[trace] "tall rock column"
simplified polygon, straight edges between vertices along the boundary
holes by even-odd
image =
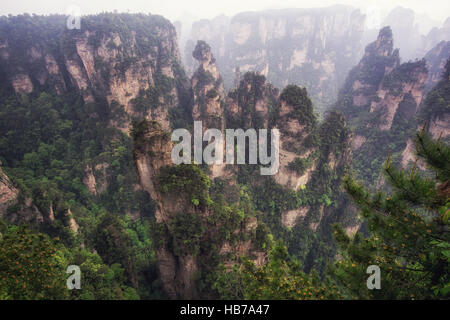
[[[224,137],[225,126],[224,107],[225,92],[222,79],[217,66],[216,61],[211,52],[211,48],[206,42],[199,40],[193,52],[193,57],[198,61],[199,65],[191,80],[194,97],[194,103],[192,113],[193,121],[202,121],[203,132],[208,129],[219,129]],[[215,164],[210,167],[212,178],[224,176],[226,164]],[[223,154],[225,154],[225,143],[224,145]]]

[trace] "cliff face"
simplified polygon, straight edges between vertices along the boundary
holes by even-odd
[[[448,56],[439,81],[428,94],[418,113],[419,124],[427,123],[427,129],[433,136],[436,139],[440,137],[446,141],[450,135],[450,56]]]
[[[381,30],[376,41],[368,45],[365,50],[365,53],[358,65],[351,70],[340,94],[337,105],[349,119],[353,113],[357,113],[370,105],[369,97],[375,94],[379,88],[382,81],[386,74],[390,73],[400,63],[398,50],[393,51],[393,41],[391,29],[387,27]],[[349,104],[348,109],[342,106],[343,103]]]
[[[85,17],[82,30],[65,30],[65,16],[57,16],[49,20],[52,26],[41,27],[38,21],[26,16],[6,18],[2,19],[0,45],[0,66],[7,80],[17,94],[28,93],[45,88],[60,94],[75,90],[82,94],[85,103],[106,100],[111,110],[118,114],[122,109],[126,116],[111,119],[113,124],[125,130],[129,127],[130,117],[142,116],[160,121],[167,129],[169,125],[167,117],[168,109],[177,105],[178,101],[177,83],[176,78],[183,82],[181,71],[175,29],[168,21],[156,16],[135,16],[104,14],[94,17]],[[22,23],[34,24],[33,36],[26,39],[15,39],[16,34],[8,32],[9,28]],[[156,92],[150,87],[164,88],[167,92]],[[144,97],[152,106],[142,106]]]
[[[426,96],[416,113],[417,122],[415,131],[419,131],[426,124],[426,129],[436,140],[440,137],[446,141],[450,135],[450,110],[448,109],[450,97],[448,93],[449,81],[449,74],[450,42],[442,41],[428,52],[425,57],[427,63],[427,67],[429,71],[427,80],[425,86]],[[414,146],[412,138],[409,138],[406,143],[406,146],[401,155],[401,163],[404,168],[410,163],[415,161],[417,157],[414,151]],[[421,169],[425,169],[425,167],[419,160],[419,165]]]
[[[429,71],[427,80],[425,86],[427,92],[433,88],[442,78],[448,58],[450,57],[450,41],[441,41],[434,47],[425,55],[425,59],[427,62],[427,66]]]
[[[384,79],[377,93],[378,100],[371,103],[369,112],[374,112],[381,111],[379,130],[389,130],[392,126],[395,116],[400,120],[410,120],[414,115],[424,96],[424,84],[427,78],[427,69],[423,61],[419,63],[406,63],[401,65],[395,69]]]
[[[210,128],[219,129],[224,135],[225,131],[225,117],[224,113],[225,103],[225,90],[223,86],[223,81],[216,64],[216,60],[212,54],[210,46],[205,41],[198,41],[196,46],[191,55],[198,61],[198,68],[191,78],[191,82],[193,93],[193,98],[192,117],[194,121],[202,121],[202,128],[203,132]],[[226,170],[226,164],[214,164],[210,166],[211,178],[220,177],[224,177],[231,174],[230,170]]]
[[[0,216],[3,217],[7,214],[8,208],[13,205],[17,204],[17,199],[19,191],[15,187],[5,173],[4,173],[0,167]]]
[[[199,67],[192,77],[191,82],[194,94],[193,119],[196,120],[203,121],[207,128],[217,128],[223,131],[224,127],[224,121],[223,117],[224,109],[224,91],[222,79],[217,68],[216,61],[211,52],[211,49],[208,44],[202,41],[199,41],[196,46],[192,56],[199,62]]]
[[[351,122],[358,118],[360,126],[363,113],[367,115],[365,125],[383,130],[390,130],[396,117],[407,120],[412,118],[421,102],[424,95],[424,85],[428,75],[428,71],[424,60],[399,64],[399,50],[393,50],[393,42],[392,33],[389,27],[385,27],[380,32],[377,40],[366,47],[365,55],[357,66],[350,72],[345,85],[340,94],[340,98],[337,103],[337,108],[344,112]],[[361,146],[364,139],[359,136],[357,146]]]
[[[239,68],[240,72],[255,71],[265,75],[269,82],[280,88],[292,83],[306,87],[319,111],[323,111],[325,106],[333,101],[344,79],[343,77],[360,56],[361,50],[361,41],[364,25],[364,16],[357,10],[342,6],[320,9],[305,9],[271,10],[260,12],[242,13],[232,17],[230,21],[223,19],[219,21],[200,21],[194,24],[191,31],[191,38],[186,47],[186,52],[191,52],[194,43],[198,40],[205,40],[210,44],[224,78],[226,89],[233,86],[235,68]],[[194,61],[190,59],[185,60],[188,70],[193,69]],[[221,27],[216,27],[219,22]]]

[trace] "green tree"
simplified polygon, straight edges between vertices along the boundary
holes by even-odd
[[[266,265],[258,266],[248,259],[244,259],[243,263],[234,266],[230,272],[223,268],[214,285],[222,299],[263,299],[314,300],[333,299],[344,298],[336,285],[321,281],[316,272],[312,272],[309,274],[303,273],[301,265],[296,261],[290,259],[286,248],[280,240],[274,246],[269,255],[269,260]]]
[[[388,158],[385,164],[384,173],[391,190],[389,196],[380,191],[372,195],[350,177],[345,180],[345,188],[357,204],[371,235],[365,239],[360,233],[351,238],[347,236],[340,226],[335,226],[335,237],[341,250],[342,258],[329,269],[342,285],[356,298],[409,299],[433,299],[448,298],[450,293],[450,241],[448,225],[450,198],[450,148],[439,140],[435,141],[423,129],[415,138],[417,155],[424,160],[429,170],[435,173],[434,178],[425,178],[420,175],[415,164],[409,172],[395,168]],[[379,265],[381,272],[381,290],[368,290],[366,283],[368,276],[365,271],[369,265]]]
[[[0,299],[30,299],[34,300],[43,299],[62,299],[67,297],[65,269],[59,258],[60,252],[47,235],[40,233],[33,233],[28,229],[24,227],[11,226],[1,233],[0,242]]]

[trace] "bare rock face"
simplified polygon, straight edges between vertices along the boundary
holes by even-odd
[[[337,108],[342,111],[350,121],[368,112],[374,114],[365,125],[369,127],[375,127],[384,131],[390,130],[396,118],[405,120],[412,119],[423,99],[425,86],[428,76],[427,66],[424,60],[400,64],[399,51],[393,48],[393,39],[390,27],[384,27],[379,33],[377,40],[366,47],[364,56],[356,67],[350,72],[345,85],[340,93],[340,98],[336,104]],[[357,134],[358,141],[362,142],[367,137]],[[361,147],[361,142],[354,145],[355,150]]]
[[[194,74],[191,80],[192,87],[194,94],[193,119],[199,121],[203,121],[203,129],[216,128],[222,131],[224,130],[224,91],[222,79],[220,75],[214,58],[211,52],[211,49],[207,43],[203,41],[198,41],[197,45],[193,53],[194,58],[199,62],[199,66],[197,70]]]
[[[143,55],[139,53],[140,41],[149,41],[145,37],[143,38],[134,31],[130,32],[130,38],[121,38],[118,33],[105,34],[96,46],[90,44],[89,39],[98,35],[87,32],[76,38],[75,43],[77,55],[81,60],[81,68],[72,65],[71,76],[82,90],[92,90],[94,94],[100,94],[105,95],[109,104],[114,102],[123,107],[127,115],[134,116],[139,116],[134,107],[134,100],[147,90],[157,85],[159,80],[158,75],[174,80],[174,69],[178,61],[174,30],[168,29],[160,32],[160,45],[152,47],[149,52]],[[169,103],[160,96],[154,107],[146,106],[149,110],[143,114],[150,119],[158,120],[167,130],[169,126],[167,117],[168,107]],[[178,100],[176,91],[172,87],[170,94],[173,98],[170,105],[175,105]],[[93,100],[91,93],[85,93],[85,101],[89,102]],[[162,56],[174,57],[174,65],[171,59],[160,60]],[[125,123],[123,128],[126,132],[130,127]],[[133,63],[126,62],[133,61]]]
[[[291,228],[295,226],[300,218],[304,218],[307,214],[309,209],[308,207],[302,207],[298,209],[289,210],[285,212],[283,212],[282,219],[282,223],[285,227],[289,227]]]
[[[199,40],[193,52],[193,57],[198,61],[199,67],[206,71],[210,72],[215,80],[219,80],[220,76],[216,65],[216,61],[211,51],[211,47],[205,42]]]
[[[7,209],[11,206],[18,203],[17,199],[19,192],[12,183],[6,174],[5,174],[0,167],[0,216],[3,217],[7,214]]]
[[[210,46],[205,41],[198,41],[196,46],[192,54],[194,58],[198,61],[199,67],[192,77],[191,82],[194,98],[194,102],[192,110],[192,116],[194,121],[202,121],[203,132],[208,129],[219,129],[224,135],[225,129],[225,119],[224,115],[225,97],[225,92],[222,79],[217,66],[216,61],[212,54]],[[231,173],[227,172],[225,164],[215,164],[210,167],[211,178],[219,177],[223,177]]]
[[[412,59],[416,52],[417,46],[420,42],[420,34],[415,19],[415,12],[410,9],[399,7],[392,10],[386,17],[382,23],[383,26],[390,26],[393,31],[394,37],[396,40],[397,45],[401,50],[403,52],[402,56],[404,56],[406,60]]]
[[[96,180],[91,167],[87,165],[85,168],[85,175],[83,181],[83,182],[88,189],[89,193],[93,195],[97,195],[96,184]]]
[[[442,78],[443,72],[445,68],[446,63],[450,56],[450,41],[441,41],[426,54],[425,58],[429,72],[427,80],[425,86],[427,91],[431,90]]]
[[[170,22],[159,16],[146,15],[104,14],[83,17],[82,30],[67,30],[63,15],[47,22],[45,31],[40,29],[42,24],[36,23],[36,29],[31,31],[33,35],[24,40],[15,38],[14,34],[1,30],[7,37],[0,39],[0,75],[9,82],[11,91],[19,94],[45,91],[58,94],[77,93],[83,98],[86,108],[91,104],[105,104],[109,106],[108,124],[128,134],[132,120],[146,120],[151,124],[146,130],[140,146],[136,150],[136,164],[140,180],[140,187],[149,193],[159,205],[156,215],[156,221],[168,227],[174,215],[184,208],[188,214],[193,206],[189,199],[161,193],[157,179],[161,167],[170,165],[171,144],[166,133],[170,129],[169,110],[173,108],[188,109],[191,89],[180,63],[175,29]],[[196,297],[193,275],[198,268],[194,258],[187,255],[180,259],[163,245],[157,252],[164,287],[170,297]],[[84,168],[83,182],[93,196],[101,194],[107,187],[108,164],[94,160]],[[2,210],[7,210],[17,193],[5,183],[2,187]],[[13,213],[15,219],[27,214],[30,218],[37,217],[31,202],[29,211],[21,209]],[[31,20],[40,18],[26,17],[8,17],[9,21],[0,27],[25,23],[20,19]],[[69,210],[66,214],[71,229],[78,233],[78,226]],[[55,217],[54,207],[46,209],[45,221],[51,223]],[[22,221],[29,221],[28,217],[20,217]]]
[[[402,153],[402,162],[401,160],[402,167],[406,168],[409,163],[412,162],[416,161],[417,157],[415,154],[414,145],[412,139],[408,139],[404,150]]]
[[[208,187],[209,179],[205,174],[195,170],[194,165],[174,166],[171,159],[172,144],[169,133],[162,128],[156,121],[143,121],[139,126],[140,134],[134,137],[134,156],[141,186],[158,204],[155,213],[156,222],[163,231],[162,240],[156,251],[160,276],[165,290],[170,298],[182,298],[189,299],[198,297],[197,287],[195,281],[195,274],[200,270],[202,263],[201,256],[188,250],[182,251],[175,249],[175,237],[190,236],[177,234],[176,224],[177,219],[197,219],[196,228],[206,224],[216,212],[201,200],[201,204],[194,202],[189,194],[190,190],[179,190],[175,191],[167,187],[167,183],[173,183],[172,187],[179,188],[177,178],[173,182],[160,178],[167,170],[173,170],[170,176],[176,175],[177,170],[188,170],[188,174],[184,174],[178,179],[199,179],[205,183],[203,193],[208,195]],[[243,255],[257,255],[256,261],[264,263],[264,252],[254,248],[252,241],[247,239],[233,244],[233,253],[239,257]],[[255,232],[258,223],[256,218],[248,218],[239,229],[234,230],[235,234]],[[215,226],[210,229],[202,235],[202,241],[218,241],[207,238],[216,234]],[[222,247],[232,246],[223,238],[219,243]],[[230,260],[226,262],[231,265],[238,261]]]
[[[19,191],[14,185],[7,175],[3,171],[0,166],[0,217],[4,219],[13,223],[16,222],[22,222],[41,223],[45,220],[42,214],[32,203],[31,199],[25,199],[22,204],[19,201]]]
[[[84,168],[84,174],[82,182],[86,186],[88,190],[91,195],[96,196],[103,193],[107,189],[108,185],[108,171],[109,163],[105,162],[100,162],[102,163],[86,164]]]
[[[353,150],[357,150],[359,148],[365,143],[366,139],[364,136],[354,136],[353,140],[352,141],[352,148]]]
[[[426,122],[428,132],[432,134],[433,138],[436,139],[440,137],[446,141],[450,135],[450,98],[449,94],[450,86],[450,57],[448,57],[439,82],[430,91],[420,108],[418,115],[419,121],[418,126],[422,125]]]
[[[170,136],[168,132],[163,129],[160,124],[155,121],[148,122],[146,120],[143,124],[143,132],[141,137],[139,137],[135,144],[135,159],[141,185],[143,189],[149,193],[151,197],[162,204],[164,200],[160,192],[157,178],[161,168],[166,166],[170,166],[173,164],[170,158],[173,144],[170,140]],[[170,217],[172,210],[176,210],[176,205],[171,204],[173,199],[168,199],[167,204],[158,208],[155,214],[157,222],[167,222]]]
[[[377,93],[378,101],[372,101],[370,108],[370,112],[382,111],[379,127],[382,130],[389,130],[396,115],[405,119],[412,119],[417,110],[417,108],[421,103],[424,96],[424,87],[428,72],[424,60],[414,63],[405,63],[396,68],[388,75],[383,80]]]
[[[219,57],[223,56],[225,52],[226,40],[224,30],[229,28],[230,18],[224,15],[220,15],[210,20],[204,19],[193,22],[192,27],[189,34],[186,34],[186,41],[184,46],[179,46],[183,54],[183,62],[188,73],[192,75],[196,70],[197,66],[193,58],[192,53],[196,45],[198,40],[202,40],[213,46],[214,54]]]
[[[430,50],[441,42],[450,40],[450,20],[449,18],[443,23],[429,19],[426,15],[419,14],[410,9],[400,7],[396,7],[388,14],[382,23],[383,26],[391,26],[397,46],[402,54],[403,61],[407,61],[421,58]]]
[[[31,31],[34,34],[26,39],[17,39],[14,33],[2,30],[6,36],[0,40],[0,73],[10,85],[12,91],[18,94],[29,94],[35,91],[44,91],[58,94],[79,93],[86,105],[108,103],[110,111],[108,121],[110,126],[117,128],[128,135],[132,119],[145,119],[158,121],[165,130],[170,129],[169,110],[177,108],[187,109],[191,88],[181,66],[175,29],[168,21],[158,16],[148,16],[101,14],[97,16],[85,16],[81,30],[67,30],[64,16],[47,21],[47,26],[51,26],[51,31],[41,29],[40,24],[33,21],[34,17],[8,17],[4,26],[24,25],[23,18],[37,27]],[[92,195],[102,193],[107,187],[106,164],[88,164],[83,181]],[[111,18],[120,20],[120,28],[111,28]]]
[[[340,98],[336,105],[350,120],[361,113],[367,112],[377,114],[367,125],[385,131],[389,131],[396,119],[410,121],[419,110],[426,93],[441,80],[443,70],[450,55],[449,42],[442,41],[429,51],[423,60],[400,63],[398,50],[393,50],[393,41],[392,32],[388,26],[380,30],[377,40],[366,47],[365,54],[358,65],[351,71],[345,85],[340,94]],[[362,145],[356,142],[353,149],[357,149]],[[363,136],[358,135],[358,141],[362,141]]]
[[[427,64],[430,70],[426,85],[430,86],[434,83],[433,88],[425,88],[429,91],[422,103],[419,107],[416,115],[418,120],[417,124],[416,131],[420,131],[424,125],[426,130],[431,134],[434,139],[442,139],[442,141],[448,141],[450,134],[450,112],[449,108],[450,102],[449,90],[450,84],[450,52],[446,51],[449,43],[441,42],[427,54]],[[412,137],[407,142],[406,146],[402,153],[402,166],[405,167],[412,162],[416,162],[416,157]],[[418,158],[417,165],[423,170],[427,169],[425,164]],[[438,73],[440,76],[439,80],[436,79]],[[446,55],[445,63],[442,61]]]
[[[290,82],[294,74],[306,74],[311,68],[320,75],[316,87],[333,89],[335,81],[346,67],[337,64],[342,57],[347,62],[353,59],[354,50],[338,42],[349,37],[358,37],[357,27],[351,24],[361,19],[360,12],[318,15],[314,10],[305,11],[298,20],[288,13],[286,18],[279,19],[269,15],[257,15],[257,21],[246,15],[233,19],[231,28],[235,30],[226,41],[232,43],[233,49],[241,49],[254,44],[255,36],[263,46],[242,56],[236,53],[232,55],[244,71],[252,69],[249,61],[257,61],[256,67],[260,72],[248,72],[243,75],[235,89],[226,96],[221,76],[211,48],[203,41],[198,42],[192,55],[198,62],[198,69],[187,83],[179,63],[174,29],[168,22],[152,24],[143,30],[127,22],[125,14],[123,33],[116,30],[97,28],[95,24],[79,31],[71,32],[64,30],[64,45],[48,47],[46,41],[40,44],[25,42],[24,67],[14,64],[13,56],[17,48],[11,48],[9,38],[0,42],[0,65],[16,94],[30,93],[38,89],[54,90],[58,94],[77,90],[87,105],[103,101],[108,104],[111,112],[110,125],[127,132],[132,120],[137,120],[131,132],[134,140],[134,157],[139,179],[139,189],[145,190],[157,204],[155,211],[156,223],[161,232],[161,240],[156,249],[159,271],[164,289],[170,298],[199,298],[194,276],[204,267],[202,257],[193,250],[177,250],[175,245],[180,237],[175,224],[180,216],[184,225],[195,220],[195,227],[209,226],[201,235],[201,243],[213,243],[221,255],[229,255],[224,261],[229,268],[242,256],[248,256],[259,265],[266,263],[266,252],[249,239],[257,234],[259,223],[252,208],[249,215],[234,212],[240,219],[228,232],[239,240],[216,239],[221,223],[214,220],[215,208],[199,202],[208,200],[191,197],[190,190],[180,189],[178,178],[191,177],[187,174],[161,176],[167,172],[172,173],[180,167],[173,165],[171,158],[172,144],[169,130],[179,119],[169,118],[171,108],[179,107],[195,120],[203,120],[203,128],[218,128],[267,129],[276,128],[281,131],[279,171],[269,182],[287,192],[295,192],[310,188],[316,195],[324,195],[317,204],[295,203],[294,207],[280,213],[283,226],[294,227],[300,223],[318,231],[336,215],[327,195],[332,193],[331,188],[338,186],[350,156],[350,139],[343,116],[331,114],[320,127],[305,88],[290,85],[282,92],[267,82],[265,75],[273,75],[272,70],[285,72]],[[209,177],[196,166],[188,166],[188,173],[195,173],[206,186],[203,191],[208,194],[210,179],[226,180],[223,187],[230,214],[241,201],[237,175],[240,171],[220,166],[211,166]],[[383,75],[393,72],[398,63],[398,56],[392,49],[392,42],[387,31],[382,33],[360,67],[373,69],[368,57],[386,58]],[[85,165],[83,182],[93,196],[100,195],[107,187],[108,164],[101,160]],[[8,208],[18,198],[18,191],[0,174],[0,213]],[[379,86],[363,78],[359,78],[350,85],[362,95],[358,105],[370,109],[371,97],[363,95],[366,89],[378,90]],[[304,44],[296,48],[281,60],[281,65],[274,65],[267,57],[286,48],[275,46],[282,40]],[[42,221],[42,216],[30,201],[23,212]],[[72,232],[79,232],[79,227],[68,209],[66,213]],[[409,94],[415,99],[414,87],[402,88],[404,97]],[[54,221],[53,205],[45,219]],[[401,107],[397,108],[407,115],[409,109]],[[327,180],[327,185],[321,186],[323,175]],[[250,183],[259,184],[263,179],[256,179]],[[238,195],[231,201],[227,198],[231,194]],[[227,55],[224,50],[218,54],[222,58]],[[320,97],[327,89],[315,93]],[[374,112],[385,105],[374,106]],[[148,23],[160,18],[150,17]],[[319,30],[307,30],[313,26]],[[318,215],[310,220],[313,213]]]
[[[28,75],[24,74],[17,74],[12,78],[11,82],[14,89],[17,93],[31,93],[33,90],[33,85]]]
[[[70,209],[69,207],[66,214],[69,219],[69,224],[70,228],[74,233],[78,233],[79,227],[78,223],[77,223],[72,214]]]

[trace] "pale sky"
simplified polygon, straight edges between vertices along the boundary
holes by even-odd
[[[142,12],[162,15],[173,22],[183,16],[188,19],[212,18],[220,14],[231,16],[242,11],[256,11],[275,8],[301,8],[324,7],[336,4],[342,4],[360,8],[365,12],[369,8],[375,8],[385,13],[398,6],[412,9],[420,14],[426,14],[432,19],[442,22],[450,15],[450,1],[445,0],[329,0],[213,0],[1,0],[0,7],[0,15],[10,14],[31,13],[41,14],[58,13],[66,14],[68,9],[72,5],[79,7],[82,15],[115,10],[122,12]]]

